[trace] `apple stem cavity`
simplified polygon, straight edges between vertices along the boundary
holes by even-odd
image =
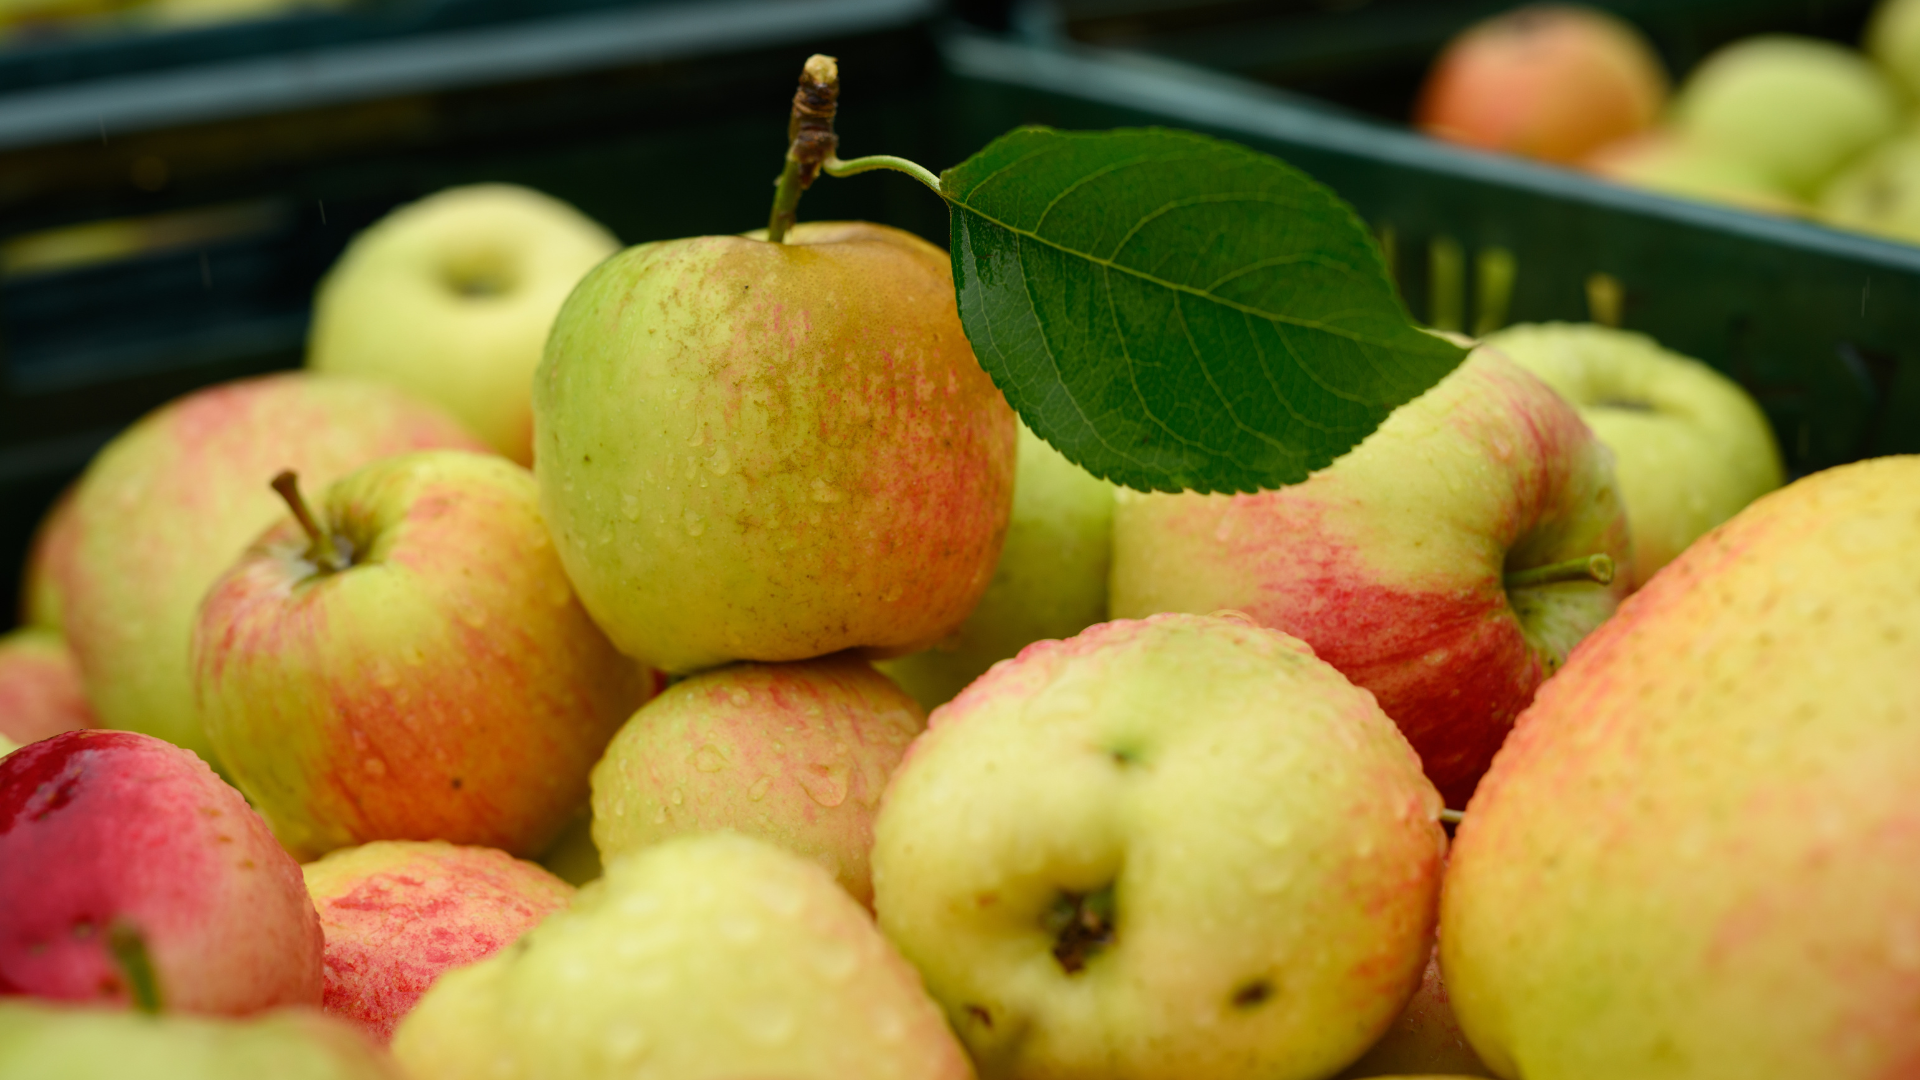
[[[768,242],[781,243],[795,223],[799,199],[822,171],[840,178],[883,168],[904,173],[941,195],[940,180],[929,170],[904,158],[888,155],[873,155],[845,161],[837,157],[838,138],[833,129],[839,89],[837,59],[817,53],[806,61],[793,101],[789,127],[789,144],[784,167],[776,182],[776,193],[768,224]]]
[[[1602,553],[1538,567],[1506,573],[1502,579],[1506,590],[1513,590],[1572,583],[1610,584],[1614,580],[1615,564],[1609,555]]]
[[[158,1015],[164,1006],[158,979],[143,935],[139,929],[131,923],[123,919],[114,921],[108,933],[108,948],[127,983],[135,1009],[149,1015]]]
[[[284,470],[275,477],[271,486],[286,502],[311,543],[305,556],[324,572],[335,572],[346,569],[350,564],[350,560],[330,532],[321,526],[300,492],[296,471]]]

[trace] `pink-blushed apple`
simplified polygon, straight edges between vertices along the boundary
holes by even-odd
[[[446,408],[503,454],[525,465],[531,462],[532,423],[531,384],[555,316],[570,291],[591,268],[621,247],[610,233],[566,203],[522,186],[494,183],[451,188],[399,208],[355,237],[317,289],[307,362],[312,370],[381,379]]]
[[[1652,125],[1664,107],[1669,83],[1659,59],[1640,31],[1624,20],[1593,8],[1567,4],[1535,4],[1479,22],[1449,43],[1428,75],[1415,108],[1417,126],[1447,141],[1562,163],[1577,161],[1598,147],[1636,133]]]
[[[73,512],[75,485],[69,484],[47,511],[36,528],[23,569],[20,592],[22,626],[61,629],[63,622],[56,564],[69,558],[74,547]]]
[[[309,858],[339,847],[381,839],[448,840],[533,856],[544,849],[588,796],[588,773],[616,729],[655,689],[655,676],[616,652],[574,596],[541,520],[532,473],[499,456],[447,450],[397,455],[365,466],[329,487],[317,513],[300,496],[291,473],[274,481],[295,512],[269,530],[208,590],[193,637],[193,672],[208,736],[235,779],[291,851]]]
[[[20,1000],[0,1001],[0,1076],[49,1080],[405,1080],[396,1063],[348,1025],[309,1007],[284,1007],[241,1019],[173,1013],[158,1015]]]
[[[1462,806],[1518,714],[1579,639],[1611,614],[1630,582],[1610,568],[1632,566],[1627,523],[1609,455],[1571,406],[1540,380],[1493,350],[1479,349],[1435,387],[1396,411],[1352,452],[1297,486],[1243,495],[1121,493],[1116,515],[1111,605],[1115,617],[1232,609],[1307,641],[1317,655],[1373,694],[1409,739],[1450,806]]]
[[[115,955],[123,937],[140,941],[165,1009],[241,1015],[280,1005],[320,1003],[322,933],[297,865],[239,794],[190,752],[150,736],[120,731],[71,731],[0,757],[0,992],[80,1001],[125,1002],[132,996],[131,975]]]
[[[841,222],[800,224],[780,244],[742,236],[708,236],[639,245],[599,265],[580,283],[559,314],[534,386],[536,471],[556,546],[587,609],[623,651],[668,672],[689,672],[734,660],[789,661],[855,648],[892,656],[931,646],[961,624],[992,578],[1010,512],[1017,425],[1011,408],[976,361],[958,319],[949,256],[916,236],[880,225]]]
[[[1920,1072],[1920,714],[1920,456],[1878,458],[1817,473],[1760,499],[1671,562],[1579,647],[1524,715],[1466,810],[1445,882],[1440,954],[1455,1013],[1471,1042],[1496,1075],[1541,1080],[1596,1077],[1887,1080]]]
[[[569,908],[548,918],[512,948],[443,975],[396,1031],[392,1052],[414,1080],[481,1080],[546,1077],[574,1080],[624,1080],[635,1076],[712,1077],[718,1080],[971,1080],[968,1060],[913,970],[875,929],[872,919],[819,865],[761,841],[723,832],[680,837],[608,861],[605,878],[581,890]]]
[[[842,654],[817,660],[786,664],[737,664],[678,682],[634,715],[609,746],[592,774],[594,842],[604,859],[642,848],[679,834],[728,829],[767,840],[820,863],[861,903],[872,905],[869,865],[873,818],[888,779],[909,744],[925,727],[925,715],[913,699],[863,659]]]
[[[332,852],[302,869],[325,936],[323,1008],[330,1014],[352,1022],[383,1046],[399,1022],[443,972],[487,958],[512,943],[571,899],[574,889],[545,870],[495,849],[433,842],[380,841]]]
[[[89,704],[76,662],[61,636],[53,630],[29,627],[0,636],[0,733],[23,745],[67,731],[99,726]]]
[[[1098,625],[1067,641],[1041,641],[993,668],[935,714],[890,782],[876,827],[873,868],[879,926],[923,975],[985,1076],[1082,1080],[1118,1076],[1288,1080],[1327,1076],[1357,1057],[1382,1034],[1416,988],[1429,956],[1446,840],[1438,821],[1442,803],[1410,746],[1375,702],[1298,640],[1238,617],[1167,615]]]
[[[267,483],[280,469],[296,469],[312,484],[325,484],[364,463],[402,451],[441,446],[481,448],[451,417],[388,386],[297,372],[238,381],[195,392],[158,409],[122,432],[95,457],[75,488],[70,557],[53,562],[67,639],[78,659],[90,699],[103,725],[155,734],[193,750],[215,765],[194,697],[188,647],[199,603],[214,579],[238,557],[252,539],[286,511]]]
[[[1365,1080],[1398,1077],[1492,1077],[1475,1053],[1454,1016],[1442,975],[1436,945],[1418,989],[1384,1035],[1360,1059],[1338,1074],[1333,1080]]]

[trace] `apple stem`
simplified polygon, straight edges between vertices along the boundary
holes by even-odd
[[[795,222],[799,199],[816,177],[823,162],[833,156],[838,141],[833,129],[839,86],[836,58],[816,53],[806,61],[793,101],[789,129],[789,145],[783,170],[777,181],[775,198],[768,224],[768,241],[780,244]]]
[[[1459,825],[1464,819],[1464,812],[1447,808],[1443,808],[1439,813],[1439,820],[1445,824]]]
[[[937,194],[942,194],[939,178],[929,170],[909,160],[891,155],[872,155],[849,160],[843,160],[831,155],[822,165],[822,171],[837,177],[844,177],[875,170],[887,169],[904,173],[920,182]]]
[[[324,570],[338,571],[346,568],[347,562],[329,531],[321,527],[299,490],[297,476],[293,470],[284,470],[275,477],[270,486],[284,499],[309,539],[308,559]]]
[[[1614,580],[1615,564],[1608,555],[1601,553],[1549,565],[1507,573],[1503,578],[1504,588],[1511,590],[1560,584],[1582,582],[1606,585]]]
[[[131,922],[121,919],[111,925],[108,937],[109,950],[127,982],[134,1006],[138,1011],[151,1015],[159,1014],[164,1006],[158,979],[143,934]]]

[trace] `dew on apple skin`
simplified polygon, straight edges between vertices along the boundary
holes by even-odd
[[[845,801],[849,793],[851,768],[848,762],[842,760],[831,762],[815,762],[800,772],[800,784],[808,796],[816,803],[827,808],[837,807]]]
[[[726,767],[727,763],[725,757],[717,747],[709,743],[701,746],[692,757],[692,762],[697,771],[704,773],[712,773],[720,771]]]
[[[763,937],[763,928],[759,921],[743,913],[734,912],[723,914],[719,920],[717,928],[721,937],[730,944],[737,946],[744,946],[756,943]]]
[[[630,492],[622,494],[622,514],[629,521],[637,521],[640,516],[640,503],[636,494]]]
[[[649,1048],[649,1038],[643,1030],[626,1024],[616,1024],[603,1034],[601,1049],[606,1060],[613,1065],[630,1065],[638,1061]]]
[[[849,980],[856,969],[858,961],[857,952],[850,946],[837,940],[823,940],[815,947],[810,956],[812,965],[821,977],[834,984],[842,984]]]
[[[683,789],[676,788],[671,793],[669,797],[669,801],[672,805],[677,807],[683,804],[684,800]]]
[[[707,527],[703,518],[694,510],[688,508],[684,515],[684,526],[688,535],[696,538],[702,535]]]
[[[751,801],[758,802],[764,798],[770,787],[772,780],[771,774],[763,774],[749,787],[748,794]]]
[[[749,704],[751,700],[751,695],[749,691],[744,688],[737,687],[730,691],[729,697],[732,703],[736,706],[743,707]]]
[[[737,1007],[734,1017],[737,1026],[750,1040],[763,1046],[779,1046],[790,1041],[798,1026],[794,1010],[784,1002],[773,1000],[746,1003]]]

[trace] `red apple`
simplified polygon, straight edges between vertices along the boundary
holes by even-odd
[[[381,839],[444,840],[495,847],[530,857],[542,852],[588,797],[588,773],[613,733],[654,691],[653,674],[616,652],[575,597],[541,519],[533,474],[499,456],[430,450],[383,459],[329,488],[318,516],[296,499],[299,514],[270,529],[207,593],[193,638],[194,675],[208,735],[235,779],[291,851],[309,858],[339,847]]]
[[[1416,121],[1423,130],[1450,141],[1562,163],[1574,162],[1600,146],[1648,128],[1661,112],[1669,86],[1659,60],[1643,36],[1630,24],[1603,12],[1582,6],[1546,4],[1520,8],[1475,25],[1448,45],[1430,74],[1416,106]]]
[[[0,993],[74,1000],[127,1002],[133,989],[112,945],[129,940],[142,941],[164,1007],[176,1011],[243,1014],[279,1005],[320,1003],[322,933],[296,864],[240,795],[191,753],[151,736],[119,731],[75,731],[35,743],[0,759]]]
[[[324,1009],[330,1014],[351,1021],[382,1045],[390,1040],[395,1027],[443,971],[479,961],[508,946],[554,911],[566,907],[575,890],[546,870],[493,849],[432,842],[382,841],[336,851],[302,868],[325,935]]]
[[[20,744],[35,742],[66,731],[96,727],[97,721],[87,699],[75,659],[58,633],[49,629],[29,627],[0,637],[0,735]]]

